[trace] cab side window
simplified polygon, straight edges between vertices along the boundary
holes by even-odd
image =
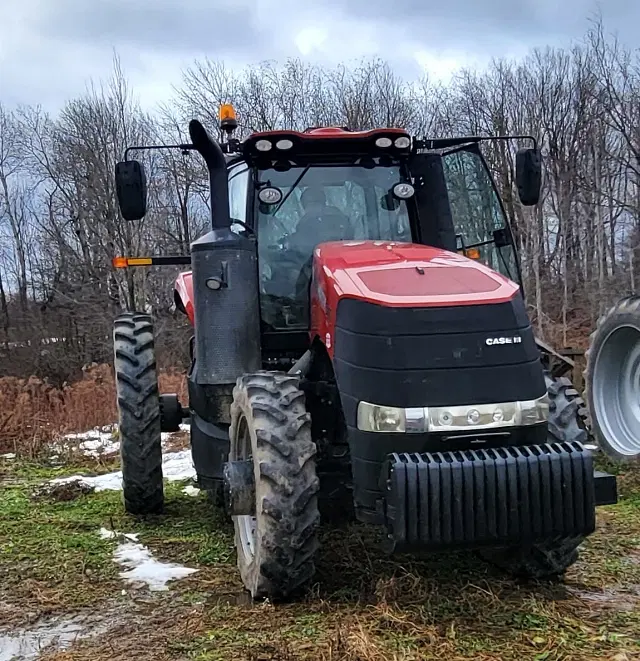
[[[519,277],[514,249],[510,243],[506,244],[497,240],[504,232],[507,226],[507,221],[489,173],[480,154],[473,150],[463,149],[443,155],[443,166],[454,225],[459,249],[463,247],[477,247],[481,261],[494,270],[518,283]]]
[[[229,194],[229,207],[231,222],[231,230],[237,233],[244,231],[244,227],[238,223],[234,224],[233,220],[238,220],[243,223],[247,223],[247,192],[249,180],[249,169],[245,167],[231,170],[228,184]]]

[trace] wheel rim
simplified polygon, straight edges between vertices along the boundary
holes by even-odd
[[[622,455],[630,457],[640,455],[640,328],[630,325],[626,325],[611,332],[605,339],[596,357],[593,373],[593,406],[595,415],[607,442],[613,450]]]
[[[249,515],[241,515],[235,517],[241,545],[241,550],[243,554],[248,561],[252,560],[255,554],[255,543],[256,517]],[[239,422],[238,439],[238,450],[236,454],[235,460],[246,460],[252,458],[251,440],[248,426],[246,418],[243,416]]]

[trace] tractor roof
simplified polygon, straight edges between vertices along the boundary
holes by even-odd
[[[255,132],[241,143],[240,150],[245,160],[261,167],[271,167],[275,162],[283,161],[308,164],[312,162],[352,160],[363,157],[376,157],[389,156],[396,160],[410,155],[412,142],[410,136],[405,130],[398,128],[384,128],[365,131],[352,131],[339,127],[314,127],[304,131],[282,130]]]

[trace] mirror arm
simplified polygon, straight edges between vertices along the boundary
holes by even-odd
[[[170,149],[177,149],[181,150],[183,154],[185,154],[192,150],[196,149],[195,145],[189,144],[176,144],[172,145],[161,145],[139,146],[131,146],[126,148],[124,155],[124,160],[129,162],[129,153],[132,151],[153,150]]]
[[[448,148],[462,145],[470,143],[476,143],[499,140],[505,141],[514,140],[530,140],[533,144],[533,149],[538,149],[538,144],[536,138],[531,135],[503,135],[499,136],[468,136],[449,138],[425,139],[414,140],[414,148],[431,150]]]

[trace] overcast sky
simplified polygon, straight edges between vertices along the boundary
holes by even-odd
[[[291,55],[326,64],[354,61],[367,56],[382,56],[409,79],[425,70],[435,77],[445,77],[459,65],[484,65],[493,56],[522,57],[532,46],[567,45],[582,37],[598,7],[596,0],[33,0],[0,0],[0,101],[12,106],[18,103],[40,104],[53,112],[72,96],[83,92],[89,80],[109,77],[114,51],[118,53],[124,69],[143,105],[150,106],[169,97],[172,84],[180,83],[180,70],[197,58],[223,59],[228,67],[238,67],[268,59],[282,61]],[[602,0],[600,8],[608,31],[615,31],[628,46],[640,45],[640,3],[636,0]]]

